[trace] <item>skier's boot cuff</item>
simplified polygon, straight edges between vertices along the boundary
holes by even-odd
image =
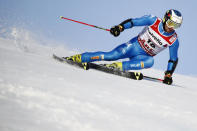
[[[122,64],[122,62],[115,62],[117,63],[108,64],[104,65],[111,69],[115,69],[116,71],[116,69],[122,71],[123,71]]]
[[[74,62],[81,63],[82,62],[81,59],[81,54],[78,54],[73,56],[67,57],[65,58],[68,60],[72,60]]]

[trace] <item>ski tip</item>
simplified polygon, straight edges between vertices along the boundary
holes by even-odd
[[[61,19],[64,17],[62,16],[58,17]]]

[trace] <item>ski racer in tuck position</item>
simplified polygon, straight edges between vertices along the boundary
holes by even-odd
[[[165,72],[164,80],[163,82],[167,84],[172,84],[173,80],[172,79],[172,75],[177,65],[178,61],[178,51],[179,43],[177,35],[175,30],[181,26],[183,18],[180,12],[173,9],[169,9],[165,14],[163,20],[155,16],[149,15],[144,16],[140,18],[134,18],[128,19],[110,29],[110,33],[116,37],[122,32],[127,29],[137,26],[145,26],[141,33],[137,36],[133,38],[128,42],[120,45],[111,51],[109,52],[101,52],[103,51],[95,52],[87,52],[69,57],[66,59],[81,63],[85,63],[104,60],[105,61],[112,61],[125,58],[129,58],[129,61],[117,62],[110,64],[105,65],[110,68],[115,68],[123,71],[130,70],[138,70],[146,68],[150,68],[153,66],[154,62],[153,56],[157,55],[160,52],[168,47],[169,47],[169,51],[170,57],[168,63],[167,69]]]

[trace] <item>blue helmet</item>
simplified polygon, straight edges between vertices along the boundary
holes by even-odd
[[[183,18],[180,12],[176,10],[172,9],[171,9],[167,11],[164,16],[163,21],[164,26],[165,24],[170,28],[176,29],[180,27],[182,23],[183,19]]]

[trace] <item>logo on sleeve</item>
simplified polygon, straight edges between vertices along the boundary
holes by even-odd
[[[172,43],[176,40],[177,36],[175,33],[170,39],[169,41]]]

